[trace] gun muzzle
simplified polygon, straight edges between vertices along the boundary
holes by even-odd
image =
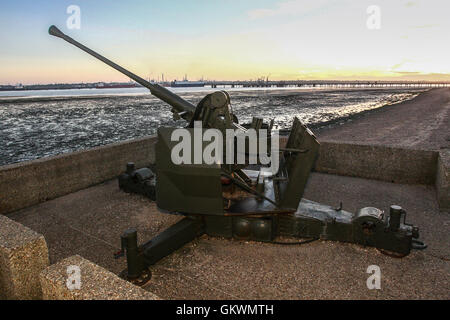
[[[51,27],[50,25],[49,31],[48,29],[49,34],[55,36],[55,37],[64,38],[65,36],[66,35],[55,26],[53,24]]]
[[[49,29],[49,34],[62,39],[77,47],[125,75],[132,79],[143,86],[149,89],[152,94],[173,107],[175,110],[183,115],[182,117],[189,121],[194,113],[196,108],[194,105],[160,85],[156,83],[151,83],[131,72],[127,70],[80,43],[64,33],[55,26],[53,24]]]

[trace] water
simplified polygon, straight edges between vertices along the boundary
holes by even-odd
[[[131,89],[107,89],[63,90],[54,90],[34,92],[20,92],[30,96],[10,101],[0,100],[0,165],[35,159],[47,156],[59,154],[154,134],[158,126],[184,126],[184,121],[174,121],[168,105],[153,97],[143,88]],[[276,89],[245,90],[239,89],[228,90],[231,97],[233,110],[239,118],[240,123],[250,122],[254,115],[268,120],[274,117],[276,128],[285,129],[290,127],[295,116],[305,123],[316,127],[324,123],[348,118],[361,112],[413,98],[423,89],[332,90]],[[177,88],[176,91],[185,99],[196,105],[206,93],[218,89],[202,88]],[[98,96],[100,90],[104,95]]]

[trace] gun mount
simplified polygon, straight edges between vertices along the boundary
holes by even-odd
[[[373,247],[400,255],[408,255],[411,249],[423,249],[427,246],[418,240],[420,229],[405,222],[406,213],[400,206],[392,205],[388,215],[378,208],[364,207],[354,214],[343,210],[341,206],[337,209],[302,198],[310,172],[313,168],[318,154],[320,145],[313,133],[295,117],[285,148],[278,148],[278,135],[272,133],[273,121],[265,124],[261,118],[253,118],[251,125],[241,126],[231,108],[230,96],[224,91],[218,91],[207,95],[195,106],[162,86],[147,81],[104,57],[61,32],[57,27],[50,26],[49,34],[63,39],[107,64],[150,90],[152,94],[170,105],[175,118],[186,120],[187,148],[183,150],[183,161],[177,163],[173,158],[173,152],[179,145],[179,140],[174,139],[179,128],[158,128],[158,140],[156,146],[156,169],[142,168],[136,170],[133,163],[127,164],[125,173],[119,176],[119,187],[126,192],[140,193],[156,201],[158,208],[167,212],[181,214],[186,217],[142,246],[137,246],[137,234],[135,229],[129,229],[122,236],[122,249],[115,257],[126,255],[128,267],[123,276],[137,283],[149,280],[148,267],[201,234],[246,240],[273,242],[279,236],[299,238],[320,239],[350,242]],[[215,150],[215,162],[197,161],[196,156],[205,154],[211,144],[196,140],[197,135],[205,136],[210,128],[225,136],[232,130],[232,142]],[[271,171],[267,166],[267,162],[261,160],[254,162],[262,153],[271,159]],[[274,161],[277,168],[273,170]]]

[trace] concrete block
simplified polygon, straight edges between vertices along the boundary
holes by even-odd
[[[44,236],[4,216],[0,215],[0,299],[18,299],[22,300],[29,299],[41,299],[41,291],[39,279],[39,273],[49,265],[48,248]]]
[[[436,179],[436,188],[439,206],[441,211],[450,211],[450,150],[443,150],[439,152]]]
[[[120,278],[116,275],[105,269],[77,255],[65,259],[45,269],[40,275],[40,279],[44,300],[159,300],[160,298],[152,293],[134,285],[131,283]],[[79,269],[79,281],[72,282],[69,280],[74,279],[75,274],[70,272],[67,267],[74,267]],[[70,290],[67,284],[68,280],[74,287]],[[74,285],[79,284],[79,289]]]
[[[319,172],[377,180],[406,184],[419,184],[434,185],[436,177],[436,169],[438,153],[435,151],[419,150],[378,145],[370,145],[343,143],[320,141],[321,144],[319,157],[316,164],[315,170]]]

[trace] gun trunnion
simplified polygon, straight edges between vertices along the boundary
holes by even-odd
[[[119,187],[126,192],[140,193],[155,201],[163,212],[181,214],[185,217],[143,245],[138,246],[136,229],[130,228],[121,236],[122,250],[115,254],[117,258],[126,254],[128,267],[123,273],[124,277],[140,285],[150,279],[149,267],[172,252],[201,235],[279,243],[274,240],[280,236],[296,238],[320,239],[355,243],[366,246],[372,246],[399,256],[408,255],[411,249],[423,249],[427,246],[419,241],[419,228],[406,223],[406,212],[400,206],[391,205],[388,215],[378,208],[366,207],[355,213],[344,211],[341,205],[338,209],[301,198],[317,158],[320,145],[313,133],[295,117],[286,146],[279,149],[279,170],[270,174],[264,166],[247,166],[251,152],[246,144],[245,164],[219,164],[174,164],[171,160],[171,151],[176,143],[170,139],[175,128],[158,128],[156,150],[156,169],[144,168],[136,169],[133,163],[127,164],[125,173],[119,176]],[[64,34],[54,26],[50,26],[49,34],[63,39],[107,64],[150,90],[152,94],[171,106],[174,118],[187,120],[187,130],[194,131],[196,123],[201,123],[203,131],[212,128],[224,133],[228,128],[237,131],[236,137],[247,134],[249,129],[266,129],[271,136],[273,122],[267,123],[255,117],[250,125],[240,125],[230,106],[230,96],[224,91],[218,91],[207,95],[195,106],[169,90],[155,83],[149,82],[118,65]],[[203,144],[201,148],[202,155],[207,145]],[[231,157],[236,158],[235,150]]]

